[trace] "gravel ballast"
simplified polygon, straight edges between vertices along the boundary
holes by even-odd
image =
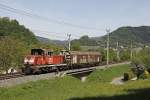
[[[4,80],[0,80],[0,87],[8,87],[20,84],[25,83],[32,81],[43,80],[47,79],[51,79],[55,77],[56,77],[55,73],[50,73],[46,74],[34,75],[30,75],[17,78],[8,79]]]

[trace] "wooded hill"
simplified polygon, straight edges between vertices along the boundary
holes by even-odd
[[[112,45],[116,45],[117,40],[121,45],[127,46],[130,46],[131,42],[135,45],[137,46],[141,46],[148,45],[150,44],[150,26],[141,26],[139,27],[121,27],[114,31],[110,33],[110,41]],[[97,38],[95,38],[95,40],[100,42],[101,44],[105,43],[103,42],[106,41],[106,34],[105,36]]]
[[[66,46],[68,42],[69,41],[58,40],[54,40],[42,37],[38,36],[36,36],[37,40],[41,42],[39,43],[48,44],[53,44],[62,46]]]
[[[11,20],[7,17],[3,17],[5,18],[0,18],[0,36],[11,36],[24,42],[28,44],[28,45],[30,44],[34,44],[38,43],[38,41],[35,36],[29,29],[25,28],[25,26],[18,24],[20,23],[16,20]]]

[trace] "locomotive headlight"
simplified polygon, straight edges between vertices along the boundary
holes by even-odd
[[[29,63],[33,63],[34,61],[34,59],[30,59],[29,62]]]
[[[24,60],[24,63],[27,63],[29,61],[26,57]]]
[[[25,58],[24,61],[24,63],[29,63],[30,64],[34,63],[34,59],[29,59]]]

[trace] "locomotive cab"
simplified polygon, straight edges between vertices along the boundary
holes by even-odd
[[[31,49],[31,54],[26,56],[24,60],[24,64],[27,65],[25,64],[30,65],[41,65],[46,64],[46,58],[52,56],[53,55],[53,51],[44,49]]]
[[[56,66],[60,66],[60,64],[64,64],[64,55],[57,55],[53,54],[53,51],[48,49],[31,49],[31,54],[26,56],[24,59],[24,63],[26,72],[29,73],[35,73],[42,69],[43,70],[52,69]],[[30,71],[32,70],[33,72]]]

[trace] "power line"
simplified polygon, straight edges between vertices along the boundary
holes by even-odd
[[[34,18],[32,17],[44,20],[47,20],[52,22],[53,21],[53,22],[58,24],[63,24],[58,21],[54,20],[47,19],[49,18],[44,17],[34,14],[29,13],[25,11],[13,8],[2,4],[0,4],[0,8],[4,10],[6,10],[10,12],[12,12],[18,14],[24,15],[28,17],[30,17]],[[77,37],[81,37],[79,35],[73,34],[71,34]],[[69,26],[68,22],[67,25]],[[67,23],[62,23],[65,24]],[[82,28],[81,26],[80,28]],[[59,22],[60,23],[58,23],[58,22]],[[70,23],[70,25],[71,25],[71,24]],[[85,27],[84,26],[84,28],[85,28]],[[86,28],[87,28],[87,27],[86,26]]]
[[[53,32],[49,32],[38,30],[32,30],[32,29],[30,30],[36,33],[40,33],[45,34],[49,36],[54,36],[59,38],[63,38],[63,39],[67,37],[63,36],[57,35],[57,33]]]
[[[66,35],[66,33],[64,32],[52,32],[43,30],[35,29],[30,29],[33,31],[45,33],[55,34],[58,35],[58,34],[61,35],[59,34],[63,35],[62,34]],[[72,33],[72,34],[75,38],[79,38],[80,36]]]
[[[42,16],[36,14],[30,13],[26,11],[14,8],[11,7],[3,4],[0,4],[0,9],[7,10],[7,11],[19,14],[24,15],[30,17],[32,17],[47,21],[51,22],[52,23],[64,25],[68,26],[73,27],[84,29],[92,30],[101,31],[99,29],[91,27],[82,26],[70,23],[64,21],[60,21],[52,19]]]

